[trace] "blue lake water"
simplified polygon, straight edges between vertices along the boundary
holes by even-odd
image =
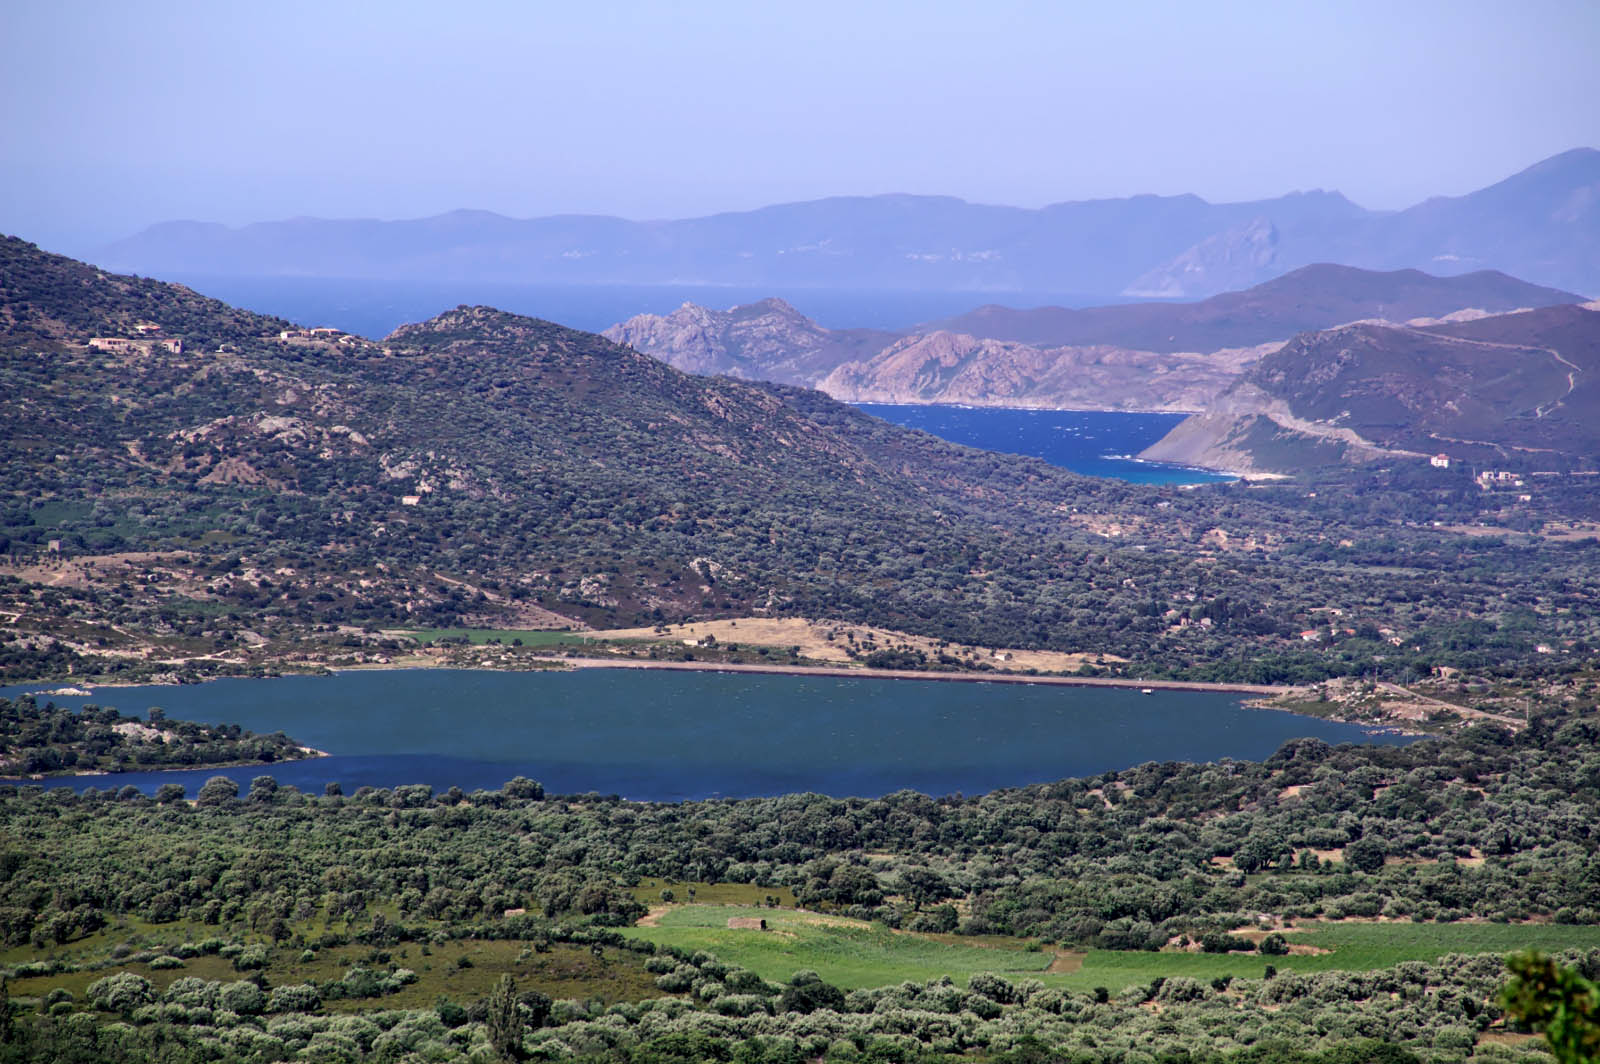
[[[1031,456],[1082,474],[1148,484],[1198,484],[1232,480],[1228,476],[1181,466],[1139,461],[1131,457],[1160,439],[1185,417],[1180,414],[1091,411],[1067,411],[984,408],[937,405],[859,404],[861,410],[894,423],[924,431],[955,443],[1007,453]]]
[[[839,796],[876,796],[907,788],[931,794],[972,793],[1123,768],[1151,760],[1261,759],[1292,738],[1310,736],[1332,742],[1406,742],[1351,725],[1243,707],[1237,695],[1208,693],[878,679],[605,669],[537,673],[437,670],[347,672],[331,677],[223,680],[196,686],[103,688],[88,697],[50,696],[59,706],[108,705],[136,715],[160,705],[169,718],[240,725],[259,734],[281,730],[332,757],[267,766],[68,777],[45,782],[77,789],[182,783],[192,797],[210,775],[226,774],[244,785],[261,773],[317,794],[334,780],[348,793],[361,786],[391,787],[409,783],[494,789],[518,773],[539,780],[554,793],[598,792],[642,800],[675,800],[813,791]],[[48,686],[0,688],[7,698]]]

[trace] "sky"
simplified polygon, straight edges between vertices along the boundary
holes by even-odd
[[[414,218],[470,207],[521,217],[574,212],[671,219],[833,195],[915,192],[1021,206],[1144,193],[1195,193],[1215,202],[1266,198],[1297,189],[1336,188],[1367,208],[1396,208],[1485,186],[1567,148],[1600,145],[1600,2],[1587,0],[1181,3],[990,0],[986,2],[545,2],[538,0],[218,3],[157,0],[3,0],[0,16],[0,230],[78,254],[162,220],[195,219],[236,225],[298,216]]]

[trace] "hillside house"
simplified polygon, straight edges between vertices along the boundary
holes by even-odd
[[[301,342],[330,341],[336,341],[345,335],[343,330],[332,327],[315,327],[308,329],[293,329],[283,330],[277,335],[280,341],[292,343]]]
[[[421,501],[421,495],[405,495],[401,497],[401,502],[403,506],[418,506]]]
[[[1451,460],[1448,455],[1441,453],[1430,457],[1430,465],[1435,468],[1445,469],[1449,469],[1451,464]]]
[[[182,354],[183,344],[180,339],[168,338],[92,337],[89,342],[90,348],[115,353],[135,353],[150,354],[157,346],[175,354]]]
[[[768,929],[766,919],[760,918],[730,917],[727,922],[727,929],[738,929],[764,931]]]

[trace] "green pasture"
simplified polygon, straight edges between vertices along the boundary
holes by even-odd
[[[1441,924],[1339,922],[1335,923],[1307,923],[1284,935],[1291,944],[1303,944],[1329,952],[1272,957],[1255,954],[1156,953],[1094,950],[1087,953],[1079,971],[1059,977],[1059,985],[1082,990],[1104,985],[1114,992],[1127,985],[1150,982],[1155,977],[1185,976],[1203,980],[1224,977],[1260,979],[1269,963],[1280,971],[1310,972],[1374,970],[1409,961],[1433,962],[1451,953],[1509,953],[1534,947],[1546,951],[1600,947],[1600,927],[1578,927],[1543,924],[1452,923]]]
[[[722,961],[748,968],[770,981],[785,981],[798,970],[814,969],[828,982],[846,989],[882,986],[909,980],[921,981],[946,974],[963,983],[975,972],[996,972],[1018,979],[1042,974],[1055,958],[1050,951],[1028,952],[1024,940],[976,940],[895,932],[881,925],[790,910],[696,904],[674,907],[661,917],[659,925],[624,929],[623,934],[664,945],[714,952]],[[769,931],[729,930],[726,925],[731,916],[766,918]]]
[[[1115,992],[1131,984],[1147,984],[1157,977],[1185,976],[1203,980],[1224,977],[1260,979],[1269,963],[1280,971],[1372,970],[1408,961],[1433,962],[1450,953],[1508,953],[1532,947],[1547,951],[1600,947],[1600,928],[1542,924],[1309,923],[1284,934],[1289,941],[1327,951],[1283,956],[1092,950],[1085,953],[1052,950],[1030,952],[1026,941],[995,936],[981,939],[894,932],[881,926],[779,910],[709,905],[679,905],[662,915],[659,925],[627,929],[624,933],[663,945],[714,952],[722,961],[751,969],[769,980],[786,980],[798,969],[815,969],[826,981],[847,989],[948,976],[963,984],[975,972],[988,971],[1014,978],[1038,978],[1050,985],[1084,991],[1103,986]],[[734,916],[767,918],[769,931],[728,930],[727,920]]]

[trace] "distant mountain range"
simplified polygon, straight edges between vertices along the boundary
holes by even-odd
[[[153,274],[291,276],[588,284],[687,284],[836,288],[1062,292],[1188,299],[1246,287],[1313,263],[1334,262],[1376,270],[1419,268],[1439,275],[1498,269],[1540,283],[1600,295],[1600,151],[1584,147],[1555,156],[1490,187],[1460,197],[1437,197],[1396,213],[1366,210],[1336,192],[1312,191],[1252,202],[1213,204],[1190,194],[1073,202],[1032,209],[978,205],[947,197],[900,195],[834,198],[677,221],[633,221],[610,217],[569,215],[520,220],[480,211],[460,211],[413,221],[298,219],[234,227],[191,221],[163,223],[105,248],[95,257],[105,267]]]
[[[1440,454],[1481,467],[1517,470],[1593,470],[1600,466],[1600,303],[1560,306],[1420,327],[1363,323],[1301,335],[1250,368],[1203,413],[1189,417],[1142,457],[1225,469],[1293,472],[1313,467]]]
[[[902,333],[824,329],[778,298],[716,312],[690,303],[666,316],[640,315],[605,331],[604,335],[688,371],[812,386],[848,401],[930,402],[1088,409],[1200,410],[1248,366],[1296,333],[1367,319],[1403,322],[1454,315],[1479,316],[1521,308],[1581,302],[1580,295],[1533,285],[1491,271],[1441,279],[1413,270],[1382,273],[1318,264],[1246,291],[1227,293],[1193,304],[1132,304],[1075,310],[1053,307],[1022,310],[993,306]]]

